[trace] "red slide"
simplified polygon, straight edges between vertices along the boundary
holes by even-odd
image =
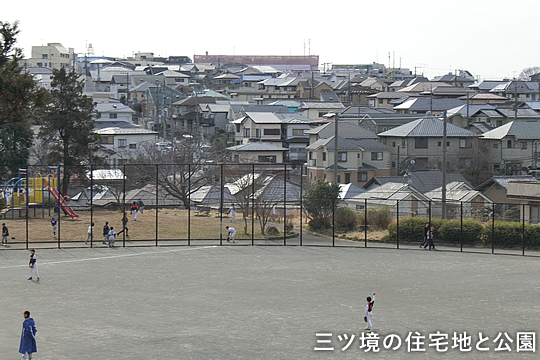
[[[67,214],[69,216],[73,219],[74,218],[79,218],[79,215],[74,212],[66,203],[65,199],[59,194],[56,188],[52,188],[49,186],[47,186],[48,191],[52,194],[61,207]]]

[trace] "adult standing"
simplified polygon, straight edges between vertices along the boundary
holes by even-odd
[[[428,235],[430,228],[430,227],[429,223],[426,223],[423,229],[424,230],[422,242],[421,241],[420,247],[427,245],[428,239]]]
[[[434,243],[434,239],[435,233],[434,226],[431,226],[428,232],[427,241],[426,245],[425,245],[424,249],[426,249],[427,246],[429,246],[429,250],[436,250]]]
[[[143,214],[143,210],[145,205],[141,198],[139,198],[137,202],[138,208],[139,212],[140,210],[141,215]]]
[[[229,206],[230,222],[235,222],[235,211],[234,204],[231,204],[230,208]]]
[[[373,294],[373,300],[371,297],[367,297],[367,303],[365,307],[365,314],[364,319],[368,324],[368,326],[363,330],[368,330],[368,332],[372,332],[373,330],[371,318],[374,304],[375,300],[375,293],[376,295],[375,291]]]
[[[29,264],[30,272],[30,277],[26,280],[30,280],[34,279],[32,277],[35,272],[35,274],[38,282],[39,280],[39,276],[37,268],[37,259],[34,248],[31,251]]]
[[[87,230],[87,237],[85,241],[85,244],[87,244],[90,239],[91,243],[93,240],[94,223],[91,223]]]
[[[58,222],[56,218],[53,217],[51,220],[52,229],[53,233],[53,237],[56,237],[56,233],[57,225]]]
[[[104,226],[103,227],[103,233],[102,231],[103,237],[103,244],[106,244],[108,242],[109,228],[108,221],[106,221]]]
[[[133,216],[133,220],[136,221],[138,210],[139,208],[136,202],[133,202],[133,203],[130,208],[130,210]]]
[[[32,354],[37,352],[37,346],[35,337],[37,330],[34,320],[30,316],[30,311],[24,311],[23,315],[25,319],[23,323],[20,345],[19,351],[22,355],[22,359],[24,359],[26,354],[28,354],[28,360],[32,359]]]
[[[2,245],[7,245],[8,241],[9,234],[9,230],[5,223],[2,223]]]

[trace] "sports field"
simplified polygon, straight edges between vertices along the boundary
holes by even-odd
[[[206,359],[402,359],[432,359],[436,357],[474,359],[538,358],[538,352],[516,352],[516,332],[538,332],[540,316],[539,259],[534,257],[504,256],[484,254],[397,250],[384,248],[248,246],[212,246],[37,249],[40,282],[27,280],[29,251],[0,249],[0,359],[21,359],[18,350],[24,310],[30,310],[36,322],[38,351],[33,359]],[[374,331],[380,335],[380,352],[365,354],[357,337],[362,334],[365,297],[377,292],[373,315]],[[449,334],[449,350],[441,356],[430,343],[429,335],[438,332]],[[453,332],[472,335],[471,352],[451,349]],[[426,336],[423,352],[408,352],[406,338],[409,332]],[[398,350],[384,349],[382,339],[390,334],[398,334],[403,342]],[[500,344],[494,341],[499,333],[505,333],[514,341],[508,344],[512,351],[494,351]],[[480,345],[490,350],[483,352],[476,350],[480,332],[489,339]],[[348,349],[344,335],[354,338]],[[331,347],[335,350],[315,351],[316,347]],[[330,339],[331,343],[316,343],[323,339]],[[315,334],[333,334],[327,338]]]

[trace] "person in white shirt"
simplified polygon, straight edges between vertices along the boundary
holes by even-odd
[[[33,250],[32,248],[31,252],[29,264],[30,270],[30,276],[28,279],[28,280],[32,280],[32,276],[34,272],[35,274],[38,282],[39,280],[39,275],[37,269],[37,262],[36,264],[37,259],[36,256],[34,248]]]
[[[111,226],[108,235],[109,239],[109,247],[114,247],[114,243],[116,235],[116,233],[113,229]]]
[[[373,330],[371,318],[372,314],[373,307],[375,300],[375,294],[377,293],[373,293],[373,300],[371,297],[367,297],[367,303],[365,307],[365,314],[364,319],[368,324],[368,326],[363,330],[368,330],[368,332],[372,332]]]
[[[232,240],[233,244],[235,242],[234,237],[236,233],[236,232],[235,228],[227,226],[226,227],[227,231],[228,230],[227,242],[230,242]]]
[[[94,223],[91,223],[90,227],[89,225],[88,228],[87,233],[87,237],[85,241],[85,244],[88,244],[89,239],[92,243],[93,239]]]
[[[231,204],[230,208],[229,206],[230,222],[235,222],[235,211],[234,204]]]

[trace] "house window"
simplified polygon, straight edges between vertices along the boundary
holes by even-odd
[[[472,146],[472,142],[471,138],[460,138],[459,140],[459,144],[460,148],[471,148]]]
[[[418,149],[427,149],[428,147],[428,138],[426,137],[419,137],[415,138],[415,148]]]
[[[493,148],[497,149],[498,147],[498,143],[494,143],[493,146]]]
[[[129,144],[129,149],[136,149],[136,144]]]
[[[241,124],[236,124],[236,132],[239,133],[241,132],[240,125]]]
[[[249,138],[250,136],[250,128],[245,128],[244,131],[244,137]]]
[[[337,175],[337,183],[341,183],[340,175]]]
[[[507,148],[512,148],[512,142],[513,141],[509,140],[507,142]]]
[[[270,155],[265,156],[259,155],[258,158],[258,162],[272,163],[276,163],[276,156],[268,156]]]
[[[367,172],[358,172],[357,175],[358,182],[366,182],[367,180]]]
[[[371,160],[374,161],[382,161],[383,159],[383,152],[371,152]]]
[[[361,205],[357,204],[356,206],[356,210],[363,210],[364,209],[364,205]]]
[[[323,152],[322,157],[322,161],[326,161],[327,153],[325,152]]]
[[[345,183],[347,184],[351,182],[351,173],[345,173]]]
[[[383,99],[376,99],[378,100],[378,104],[383,104]]]
[[[309,160],[312,160],[313,158],[313,152],[310,151],[309,154]]]
[[[318,117],[319,115],[319,119],[320,118],[324,117],[325,114],[326,116],[327,112],[319,112]]]
[[[347,160],[347,152],[338,152],[338,162],[346,162]]]
[[[527,144],[526,142],[522,142],[520,143],[521,147],[522,150],[526,150],[527,148]]]
[[[127,147],[127,139],[118,139],[118,146],[119,148],[123,148]]]
[[[42,54],[42,59],[48,59],[48,54]]]
[[[116,113],[113,113],[109,114],[109,119],[117,119],[117,115]]]
[[[396,147],[396,142],[394,142],[396,141],[392,142],[392,147]]]
[[[101,139],[101,143],[104,144],[114,144],[114,137],[112,136],[102,136]]]
[[[264,133],[265,137],[267,135],[280,135],[280,129],[264,129]]]
[[[256,138],[260,138],[261,137],[261,133],[260,129],[256,129]]]
[[[441,145],[442,147],[442,143],[440,140],[438,143],[439,148]]]
[[[293,129],[292,133],[294,137],[295,136],[300,136],[304,135],[304,129]]]

